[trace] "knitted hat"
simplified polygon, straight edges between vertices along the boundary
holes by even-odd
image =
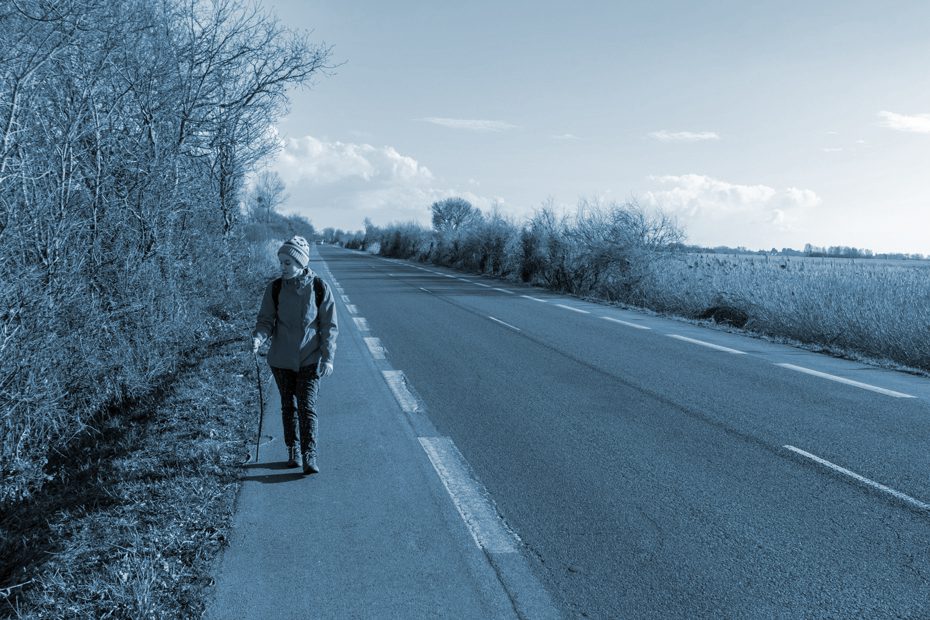
[[[301,236],[294,236],[282,245],[278,252],[279,255],[283,254],[289,256],[295,260],[301,267],[306,268],[309,262],[310,247],[306,239]]]

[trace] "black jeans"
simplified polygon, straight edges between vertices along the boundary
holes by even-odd
[[[285,444],[289,447],[294,446],[297,438],[298,420],[300,435],[300,450],[302,454],[309,452],[315,456],[316,451],[317,428],[316,401],[319,383],[319,377],[316,366],[308,366],[296,371],[281,368],[271,367],[281,398],[281,410]]]

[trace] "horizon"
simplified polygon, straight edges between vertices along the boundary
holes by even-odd
[[[460,195],[487,214],[494,209],[519,221],[551,199],[561,212],[573,213],[580,199],[622,203],[634,198],[645,208],[660,208],[684,227],[687,245],[798,249],[805,244],[867,248],[876,253],[930,254],[930,191],[923,165],[930,150],[930,87],[923,75],[930,48],[921,26],[930,19],[930,4],[903,1],[892,12],[867,2],[800,4],[785,12],[783,4],[765,3],[751,7],[730,0],[699,7],[683,2],[640,4],[591,3],[579,10],[561,2],[470,3],[466,6],[364,3],[348,5],[316,0],[267,0],[262,4],[291,28],[312,30],[311,41],[333,45],[333,69],[309,88],[291,90],[291,112],[275,127],[283,148],[268,167],[281,175],[290,197],[281,212],[305,215],[318,228],[363,229],[365,217],[380,226],[412,220],[428,226],[432,202]]]

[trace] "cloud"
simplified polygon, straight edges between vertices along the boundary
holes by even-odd
[[[697,243],[739,245],[757,244],[761,247],[768,247],[773,244],[773,235],[791,230],[813,208],[821,204],[822,200],[814,191],[792,187],[780,190],[764,185],[741,185],[698,174],[653,176],[647,179],[660,186],[641,195],[642,202],[662,209],[670,214],[678,217],[691,238]]]
[[[568,133],[564,133],[566,134],[552,135],[551,138],[558,141],[569,142],[579,141],[582,139],[574,134]]]
[[[289,199],[282,208],[286,212],[296,212],[309,218],[317,228],[334,227],[352,230],[361,229],[365,218],[370,217],[377,223],[414,220],[429,224],[429,207],[434,201],[453,196],[462,196],[484,211],[500,200],[483,197],[470,192],[444,186],[428,168],[414,158],[400,153],[391,146],[376,147],[369,144],[324,141],[311,136],[281,139],[281,150],[270,168],[279,173],[286,186]]]
[[[649,134],[649,136],[662,142],[690,142],[719,140],[720,136],[715,132],[692,132],[686,131],[676,132],[672,132],[665,130],[660,130]]]
[[[894,130],[918,133],[930,133],[930,114],[905,115],[887,111],[882,111],[877,114],[882,120],[880,125]]]
[[[829,153],[838,152],[842,152],[844,149],[840,147],[823,147],[821,151]]]
[[[418,119],[418,120],[450,128],[457,129],[480,132],[498,132],[518,128],[518,126],[501,121],[487,120],[459,119],[430,117]]]

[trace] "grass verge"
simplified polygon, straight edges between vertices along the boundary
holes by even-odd
[[[99,415],[92,425],[94,431],[73,442],[64,454],[53,451],[51,481],[40,495],[0,515],[0,557],[5,557],[0,575],[0,616],[8,618],[201,618],[212,579],[213,562],[229,534],[239,483],[239,465],[245,460],[257,418],[258,404],[254,364],[246,349],[247,324],[241,321],[213,324],[203,342],[186,353],[183,364],[145,397]]]

